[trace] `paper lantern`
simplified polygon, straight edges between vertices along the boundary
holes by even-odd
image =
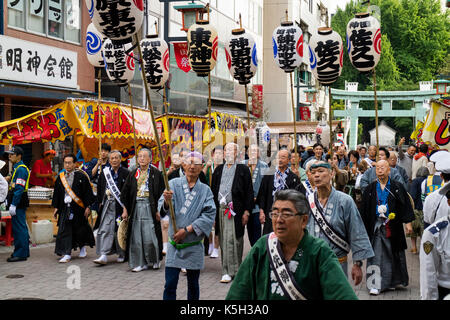
[[[135,65],[133,52],[131,51],[127,54],[126,52],[132,48],[132,43],[124,44],[113,42],[109,39],[105,39],[102,50],[105,60],[106,68],[106,72],[109,79],[120,86],[125,86],[133,79],[134,75]]]
[[[257,67],[257,57],[256,44],[252,36],[243,29],[232,30],[232,35],[225,45],[225,51],[228,68],[234,79],[238,80],[239,84],[244,85],[250,83],[251,78],[255,75]]]
[[[92,23],[90,23],[87,28],[86,33],[86,52],[89,63],[95,67],[104,67],[104,60],[102,54],[102,46],[103,42],[106,38],[98,31]]]
[[[317,126],[316,129],[316,134],[320,140],[316,141],[319,142],[324,146],[325,146],[329,145],[330,141],[330,128],[327,122],[323,121],[320,121]]]
[[[348,23],[347,28],[346,41],[347,39],[347,48],[350,60],[353,66],[361,72],[368,72],[375,68],[379,61],[381,52],[381,38],[380,25],[379,21],[368,13],[359,13]]]
[[[315,78],[323,85],[330,85],[336,81],[342,72],[343,62],[343,43],[339,34],[330,28],[319,28],[317,34],[314,34],[311,38],[309,44],[310,66]]]
[[[142,39],[140,43],[142,50],[143,61],[146,78],[150,88],[155,89],[162,89],[169,76],[169,67],[170,63],[169,54],[169,49],[167,43],[156,35],[151,36],[147,36],[146,39]]]
[[[218,39],[217,32],[214,27],[210,26],[208,21],[201,20],[203,21],[198,21],[189,28],[187,33],[187,37],[189,49],[189,61],[193,71],[197,73],[198,76],[203,77],[208,75],[210,71],[214,69],[217,60],[218,44]]]
[[[130,42],[131,38],[141,27],[143,20],[144,7],[143,0],[93,0],[93,6],[91,1],[87,0],[86,3],[89,13],[92,14],[92,21],[99,32],[100,32],[105,36],[113,40],[123,40],[126,42]]]
[[[94,12],[94,0],[85,0],[86,7],[87,7],[90,18],[91,19],[93,18]]]
[[[301,29],[292,22],[288,21],[280,23],[282,24],[274,30],[272,39],[274,58],[277,65],[287,73],[289,73],[293,71],[301,64],[303,55],[303,35]]]

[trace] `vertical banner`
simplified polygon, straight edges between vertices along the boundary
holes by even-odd
[[[252,115],[253,115],[258,118],[262,118],[263,112],[263,85],[259,84],[252,86]]]
[[[189,62],[188,51],[188,46],[187,42],[175,42],[173,43],[172,43],[174,48],[175,56],[178,67],[183,71],[187,73],[191,70],[191,67]]]
[[[303,106],[299,108],[300,114],[300,119],[303,121],[311,121],[311,114],[310,110],[308,106]]]
[[[422,140],[429,143],[433,146],[437,146],[441,149],[445,149],[450,151],[450,107],[449,107],[442,103],[437,101],[433,101],[431,108],[425,121],[424,127],[423,129]]]

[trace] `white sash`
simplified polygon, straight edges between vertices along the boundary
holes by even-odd
[[[115,199],[123,208],[125,207],[121,201],[120,200],[120,195],[121,193],[114,181],[109,167],[105,167],[103,170],[104,175],[106,179],[108,189],[110,190],[113,195]]]
[[[279,250],[278,243],[278,239],[274,232],[271,232],[267,238],[267,243],[269,256],[269,260],[277,279],[279,284],[283,291],[290,299],[295,300],[307,300],[296,283],[292,273],[287,266],[283,257]]]
[[[191,193],[190,190],[186,180],[186,178],[184,178],[183,185],[183,187],[185,195],[185,201],[183,206],[180,211],[181,214],[185,215],[192,204],[192,203],[194,199],[197,194],[197,192],[193,190]],[[196,183],[197,184],[198,180]]]
[[[321,208],[317,207],[315,201],[315,194],[311,192],[308,196],[308,200],[314,218],[316,222],[320,227],[325,235],[327,236],[330,241],[340,248],[348,253],[350,251],[350,247],[348,243],[339,236],[336,233],[333,229],[328,223],[328,222],[321,211]]]
[[[308,195],[315,192],[314,191],[314,190],[308,180],[304,180],[306,181],[302,181],[302,183],[305,188]]]

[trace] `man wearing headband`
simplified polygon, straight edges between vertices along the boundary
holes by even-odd
[[[32,186],[53,187],[55,179],[57,173],[52,171],[52,161],[56,154],[55,150],[48,150],[43,153],[43,158],[35,161],[30,174],[30,183]]]
[[[212,184],[211,189],[214,195],[214,199],[217,210],[215,230],[219,235],[222,265],[222,283],[229,283],[237,272],[242,261],[243,251],[243,244],[244,229],[254,205],[254,196],[251,176],[249,168],[245,165],[236,163],[236,159],[238,154],[238,145],[234,143],[228,143],[225,147],[225,157],[226,163],[217,167],[213,174]]]
[[[169,244],[167,248],[165,267],[165,283],[163,300],[176,300],[176,293],[180,270],[185,268],[187,273],[187,300],[199,300],[199,280],[200,270],[204,268],[204,253],[203,238],[210,234],[215,219],[216,209],[212,192],[208,185],[201,182],[199,176],[203,167],[203,158],[199,152],[191,152],[184,156],[183,162],[184,170],[184,176],[169,180],[170,191],[165,190],[158,202],[158,207],[162,217],[170,214],[168,203],[172,202],[175,215],[176,233],[171,219],[169,227]]]
[[[329,163],[323,161],[319,161],[311,165],[310,170],[311,174],[316,190],[308,195],[308,202],[310,206],[310,217],[307,226],[308,231],[312,236],[323,239],[328,243],[336,255],[346,276],[348,275],[347,256],[351,249],[352,257],[353,265],[351,271],[351,276],[357,286],[362,280],[362,272],[361,267],[364,260],[369,258],[374,255],[365,227],[354,201],[349,195],[339,191],[332,187],[333,171]]]
[[[405,224],[408,235],[413,232],[411,223],[415,218],[410,199],[403,185],[394,180],[389,177],[390,166],[386,160],[379,160],[376,164],[377,181],[372,182],[363,192],[362,196],[361,215],[375,254],[376,255],[367,260],[367,287],[371,295],[378,295],[379,293],[388,289],[394,289],[400,285],[406,287],[409,283],[405,252],[407,246],[403,224]]]

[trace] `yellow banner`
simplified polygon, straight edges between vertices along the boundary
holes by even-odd
[[[432,145],[432,146],[436,146],[440,149],[445,149],[450,151],[450,135],[449,131],[450,115],[450,107],[446,105],[439,101],[432,101],[432,105],[425,121],[422,137],[423,141]]]
[[[422,121],[418,121],[416,125],[416,127],[412,134],[411,133],[410,139],[417,140],[420,135],[421,137],[422,130],[423,132],[424,123]]]

